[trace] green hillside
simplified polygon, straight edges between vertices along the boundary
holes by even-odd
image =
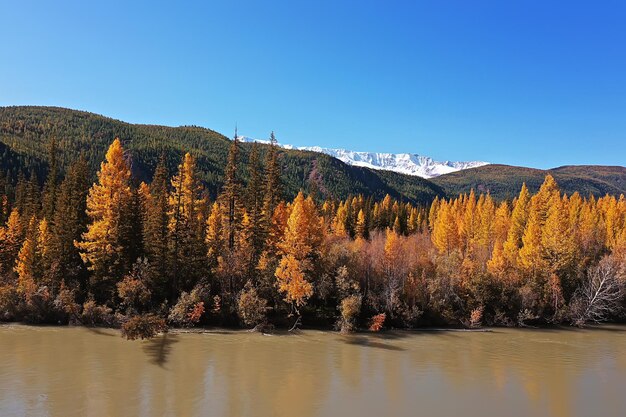
[[[215,195],[221,186],[223,172],[230,143],[228,138],[212,130],[195,126],[175,127],[130,124],[87,112],[51,107],[16,106],[12,107],[0,107],[0,169],[14,180],[20,170],[27,172],[33,168],[42,179],[46,171],[50,138],[56,138],[61,166],[65,168],[82,154],[86,156],[94,173],[102,160],[107,148],[116,136],[120,138],[132,156],[134,175],[141,180],[149,180],[161,154],[166,154],[169,169],[173,173],[184,152],[191,151],[197,158],[202,178],[211,195]],[[388,195],[416,203],[429,203],[435,196],[445,194],[440,187],[424,179],[390,172],[384,172],[350,166],[332,157],[318,153],[293,150],[280,150],[286,197],[291,198],[301,189],[312,192],[326,198],[345,198],[352,194],[364,194],[378,199]],[[241,174],[244,179],[247,175],[245,167],[252,144],[241,143],[242,163]],[[267,149],[267,145],[259,145],[262,155]]]
[[[532,192],[536,192],[539,188],[547,174],[551,174],[560,186],[561,190],[570,194],[577,191],[585,196],[592,194],[596,196],[626,194],[626,168],[618,166],[567,166],[546,170],[495,164],[450,173],[431,180],[445,189],[448,196],[453,196],[470,191],[473,187],[477,192],[490,192],[496,199],[503,199],[512,198],[518,194],[522,184],[524,181]]]
[[[15,106],[0,108],[0,173],[15,181],[20,171],[26,175],[33,170],[42,180],[46,173],[49,154],[48,149],[51,138],[56,138],[61,168],[65,168],[81,154],[85,155],[95,173],[113,137],[119,137],[132,156],[134,174],[138,180],[149,180],[161,154],[165,154],[170,172],[174,172],[184,152],[190,151],[197,157],[202,179],[213,197],[220,188],[230,140],[220,133],[204,128],[192,126],[176,127],[131,124],[91,113],[55,107]],[[362,194],[379,199],[390,193],[392,197],[415,203],[428,203],[437,195],[455,196],[473,188],[479,192],[489,192],[497,199],[506,199],[516,196],[524,181],[533,192],[538,189],[547,173],[552,173],[564,192],[571,193],[577,191],[584,195],[626,194],[626,168],[606,166],[567,166],[545,170],[494,164],[444,175],[431,180],[391,172],[351,166],[327,155],[313,152],[280,149],[286,198],[292,198],[301,188],[325,198],[343,198],[355,194]],[[245,167],[252,144],[241,143],[241,175],[245,179],[247,175]],[[268,145],[259,145],[262,154],[266,152]]]

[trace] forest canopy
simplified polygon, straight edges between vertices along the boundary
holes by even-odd
[[[181,155],[173,175],[168,174],[167,155],[161,155],[150,182],[138,181],[131,168],[134,162],[118,138],[111,143],[92,183],[88,159],[80,157],[62,172],[54,141],[50,145],[50,163],[42,187],[36,175],[21,175],[13,190],[0,189],[0,319],[31,322],[119,326],[127,338],[150,337],[172,326],[226,326],[295,328],[301,325],[337,328],[346,331],[368,328],[375,331],[385,327],[457,326],[474,327],[485,325],[515,326],[621,320],[626,300],[626,198],[609,195],[600,198],[563,193],[550,174],[534,195],[524,184],[513,200],[495,201],[490,194],[465,193],[453,198],[436,197],[432,204],[418,205],[387,196],[377,199],[358,194],[339,200],[301,191],[292,199],[284,199],[284,163],[272,134],[271,143],[262,153],[259,145],[252,145],[244,162],[239,140],[230,141],[220,189],[211,194],[199,174],[197,158],[190,152]]]

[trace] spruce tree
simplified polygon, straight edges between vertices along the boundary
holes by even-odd
[[[230,146],[225,173],[225,180],[221,196],[220,196],[224,214],[224,222],[226,237],[226,244],[229,251],[233,251],[235,247],[235,241],[238,228],[240,224],[241,210],[243,207],[241,196],[241,185],[238,176],[239,150],[239,146],[237,134],[237,130],[235,130],[235,135]]]
[[[171,180],[172,188],[169,198],[169,258],[173,276],[172,283],[172,291],[188,291],[207,275],[205,238],[204,233],[205,221],[203,217],[204,209],[203,188],[198,176],[195,158],[188,152],[179,166],[179,171]]]
[[[51,248],[53,263],[57,262],[61,277],[65,277],[67,281],[75,279],[81,275],[82,263],[78,250],[74,244],[75,241],[80,240],[82,234],[86,229],[87,220],[86,209],[86,200],[89,189],[89,171],[87,160],[82,156],[70,166],[64,179],[59,186],[53,219]]]
[[[52,221],[54,214],[59,176],[57,159],[56,140],[53,138],[50,143],[49,152],[49,167],[43,192],[42,213],[43,217],[51,221]]]
[[[270,139],[270,147],[267,153],[265,165],[264,201],[263,202],[263,216],[266,229],[268,229],[275,209],[282,199],[282,191],[281,170],[278,158],[278,147],[274,132],[271,132]]]
[[[154,173],[153,180],[147,190],[148,194],[143,206],[143,223],[142,232],[143,248],[149,263],[149,274],[157,291],[161,297],[166,296],[162,291],[167,288],[168,256],[168,229],[169,219],[168,214],[169,204],[168,183],[169,179],[164,157],[162,156],[159,161]]]
[[[246,209],[249,223],[247,227],[251,245],[252,253],[252,262],[256,262],[263,250],[266,232],[263,220],[263,181],[262,170],[260,163],[257,142],[253,143],[248,165],[249,179],[246,190]]]

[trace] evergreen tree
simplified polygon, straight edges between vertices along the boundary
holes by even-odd
[[[242,227],[245,229],[245,233],[249,235],[252,253],[252,262],[256,263],[264,248],[264,243],[266,235],[265,225],[263,219],[263,181],[262,170],[260,163],[257,142],[253,143],[249,161],[249,180],[246,191],[246,208],[249,225]]]
[[[278,147],[274,132],[271,132],[270,139],[270,147],[267,153],[265,165],[265,176],[264,191],[263,208],[262,213],[266,229],[269,228],[273,214],[277,206],[282,201],[282,191],[281,170],[278,158]]]
[[[237,131],[236,132],[230,147],[225,172],[225,181],[221,196],[224,214],[224,223],[226,235],[226,244],[229,251],[233,251],[235,247],[235,239],[241,220],[241,211],[243,207],[241,195],[241,185],[237,174],[239,159],[239,146],[238,142]]]
[[[170,263],[174,274],[172,283],[175,291],[188,291],[201,280],[206,278],[207,273],[206,264],[206,252],[204,230],[205,221],[203,217],[205,200],[203,190],[196,169],[196,162],[192,155],[187,153],[179,167],[179,172],[171,179],[172,189],[169,199],[169,217]]]
[[[59,186],[53,219],[51,243],[51,257],[58,267],[61,276],[65,277],[67,281],[78,278],[81,274],[82,262],[79,252],[74,242],[79,240],[86,229],[87,220],[86,209],[86,201],[89,190],[89,169],[85,158],[81,157],[70,166],[66,176]]]
[[[34,217],[39,217],[41,208],[41,192],[36,174],[34,170],[30,173],[30,179],[26,185],[26,191],[22,214],[22,218],[25,220]]]
[[[155,170],[153,180],[148,189],[144,199],[143,220],[143,246],[149,265],[149,275],[151,279],[153,288],[152,294],[158,294],[161,298],[166,296],[167,283],[169,268],[168,260],[169,236],[168,229],[169,221],[168,212],[169,208],[168,175],[164,157],[162,156]]]
[[[43,198],[43,217],[51,221],[53,220],[57,195],[57,191],[59,176],[57,158],[56,140],[52,137],[49,150],[49,167],[45,184],[44,183]]]

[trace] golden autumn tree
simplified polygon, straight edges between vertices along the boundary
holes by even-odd
[[[266,252],[272,256],[276,256],[280,254],[280,246],[284,236],[288,220],[291,214],[292,206],[287,204],[282,200],[275,208],[271,218],[270,225],[266,242]]]
[[[573,291],[575,288],[573,265],[576,248],[576,244],[574,240],[574,231],[570,224],[570,219],[568,215],[568,200],[565,195],[562,199],[555,195],[547,212],[546,221],[542,230],[541,241],[541,248],[542,256],[549,274],[557,276],[560,280],[560,285],[567,290]]]
[[[530,275],[535,277],[539,274],[545,271],[545,265],[542,253],[542,233],[548,214],[550,206],[560,195],[558,187],[554,179],[551,175],[547,175],[539,191],[530,199],[528,219],[524,231],[522,238],[523,245],[519,252],[519,262],[521,267]]]
[[[422,220],[422,216],[420,210],[417,208],[413,207],[410,211],[408,222],[407,226],[409,234],[416,233],[420,231]]]
[[[576,230],[576,235],[575,239],[578,244],[580,258],[578,260],[580,268],[585,269],[593,262],[597,260],[604,249],[606,240],[606,230],[603,224],[603,220],[595,199],[592,197],[588,200],[584,201],[580,212]]]
[[[494,243],[500,241],[503,245],[505,241],[506,241],[511,222],[511,214],[508,202],[503,200],[498,206],[496,210],[494,219],[493,223]]]
[[[502,240],[496,240],[491,256],[491,257],[487,262],[487,270],[493,275],[502,279],[506,279],[507,267],[507,262],[504,253],[504,246]]]
[[[291,304],[294,312],[299,315],[299,309],[313,293],[313,288],[310,279],[315,266],[315,262],[319,255],[323,237],[322,221],[317,212],[317,207],[310,196],[306,198],[301,191],[294,200],[283,238],[279,245],[282,256],[275,273],[279,290],[285,297],[285,301]]]
[[[454,250],[458,248],[460,240],[459,235],[459,229],[457,225],[457,219],[451,203],[442,199],[439,205],[432,229],[432,233],[431,237],[440,254],[450,255]]]
[[[462,195],[460,199],[462,206],[459,222],[459,240],[464,254],[466,254],[472,250],[478,234],[480,222],[479,214],[477,208],[477,201],[473,188],[467,198]]]
[[[86,231],[82,236],[82,240],[75,243],[83,261],[93,273],[92,278],[95,283],[104,283],[121,279],[125,271],[129,270],[132,260],[129,256],[131,234],[133,229],[132,218],[133,193],[131,187],[131,172],[120,141],[117,137],[110,146],[98,173],[98,180],[91,188],[87,197],[87,214],[90,220]]]
[[[341,202],[338,207],[332,225],[332,231],[336,236],[345,237],[349,236],[349,224],[348,226],[349,218],[349,207],[346,203]]]
[[[505,251],[509,252],[508,257],[512,260],[516,258],[518,250],[522,245],[522,239],[528,218],[529,212],[530,194],[525,183],[524,182],[518,197],[515,202],[511,215],[511,224],[509,228],[505,245]]]
[[[491,250],[491,246],[494,240],[494,230],[495,210],[496,212],[495,204],[490,194],[488,193],[480,198],[480,206],[477,206],[478,218],[478,224],[477,243],[482,249],[486,249],[489,253]]]
[[[298,308],[306,304],[306,300],[313,294],[313,289],[312,285],[306,278],[301,262],[292,254],[287,254],[282,257],[275,274],[277,279],[279,292],[283,293],[285,297],[285,301],[289,303],[293,306],[295,312],[299,314]]]
[[[440,207],[441,201],[437,195],[431,204],[430,207],[428,211],[428,223],[430,231],[432,232],[435,224],[438,213],[438,211]]]
[[[19,211],[15,207],[9,215],[6,226],[0,228],[0,272],[6,272],[12,269],[15,263],[15,259],[20,249],[24,235],[23,223]]]
[[[254,238],[255,229],[257,225],[253,223],[252,218],[246,209],[243,209],[240,231],[236,234],[234,258],[235,267],[232,272],[239,277],[241,282],[245,282],[246,278],[248,278],[255,282],[255,271],[257,260],[255,255]]]
[[[206,239],[208,263],[210,269],[214,271],[217,267],[224,252],[225,246],[221,207],[216,201],[212,206],[207,222]]]
[[[356,231],[356,237],[367,240],[369,239],[369,230],[366,217],[364,211],[360,209],[357,216],[356,228],[355,233]]]
[[[41,270],[37,261],[37,251],[38,231],[37,222],[35,217],[31,217],[27,230],[26,237],[18,253],[14,270],[18,274],[17,291],[28,299],[35,291],[37,286],[36,282],[40,277]]]
[[[522,241],[523,245],[519,251],[519,255],[518,259],[519,265],[526,273],[534,276],[546,269],[541,254],[541,243],[542,225],[539,210],[531,210],[531,212],[522,237]]]
[[[404,284],[406,278],[405,263],[404,259],[405,255],[403,248],[403,239],[399,233],[395,230],[387,229],[385,237],[385,243],[383,253],[383,259],[382,266],[384,278],[384,290],[386,310],[392,318],[393,313],[400,301],[399,296]]]
[[[41,277],[44,283],[50,286],[55,290],[60,286],[59,278],[57,275],[52,281],[51,266],[55,260],[51,257],[54,255],[52,249],[52,231],[48,221],[44,218],[38,222],[37,247],[37,253],[38,261],[41,271]]]

